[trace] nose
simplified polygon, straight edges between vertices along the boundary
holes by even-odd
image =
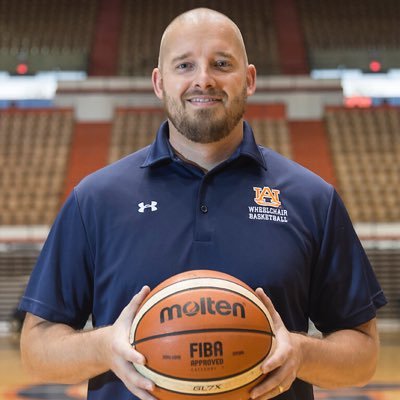
[[[215,80],[212,74],[212,72],[208,66],[202,66],[197,69],[193,84],[196,88],[201,89],[207,89],[213,87],[215,87]]]

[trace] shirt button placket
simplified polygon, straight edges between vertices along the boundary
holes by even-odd
[[[212,236],[210,224],[209,208],[208,207],[206,197],[206,193],[208,189],[209,183],[209,177],[204,176],[202,180],[201,185],[199,192],[197,207],[197,216],[195,237],[195,241],[208,242],[211,240]]]

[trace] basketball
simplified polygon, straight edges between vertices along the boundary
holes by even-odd
[[[133,321],[130,334],[130,343],[146,357],[146,366],[134,364],[138,372],[150,379],[156,384],[154,395],[161,400],[183,399],[187,400],[196,399],[200,396],[215,400],[247,400],[251,389],[264,378],[260,368],[264,359],[272,352],[275,342],[271,317],[263,303],[248,285],[236,278],[227,274],[210,270],[193,270],[176,275],[166,280],[151,291],[139,309]]]

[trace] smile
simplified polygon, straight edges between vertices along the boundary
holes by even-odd
[[[209,106],[217,104],[215,103],[220,103],[222,100],[218,98],[202,97],[197,97],[189,99],[187,101],[194,105]]]
[[[200,102],[204,103],[207,102],[211,102],[220,101],[219,99],[209,98],[192,98],[194,99],[189,99],[189,101],[194,102]]]

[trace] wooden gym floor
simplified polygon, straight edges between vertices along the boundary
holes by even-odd
[[[54,400],[62,400],[85,399],[85,385],[68,386],[62,385],[38,385],[33,382],[31,378],[24,373],[20,363],[18,345],[17,341],[9,338],[0,338],[0,400],[22,400],[26,399],[37,400],[43,399]],[[316,399],[321,400],[400,400],[400,332],[388,334],[381,334],[381,339],[382,345],[378,369],[372,382],[366,388],[355,388],[335,391],[315,390]]]

